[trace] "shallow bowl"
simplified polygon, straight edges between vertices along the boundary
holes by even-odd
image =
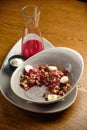
[[[39,104],[48,104],[60,101],[64,99],[67,95],[71,93],[79,81],[82,75],[84,67],[84,62],[82,56],[76,51],[72,49],[64,47],[57,47],[55,48],[51,48],[43,51],[33,56],[25,61],[21,66],[16,69],[11,78],[10,85],[11,83],[11,87],[14,93],[21,98],[30,102],[36,103]],[[34,88],[27,91],[26,91],[20,87],[20,75],[23,73],[25,65],[30,65],[35,66],[40,65],[44,65],[47,64],[52,66],[56,66],[61,70],[67,69],[69,72],[69,77],[71,85],[71,87],[70,89],[65,95],[58,99],[50,101],[46,101],[42,96],[44,92],[45,91],[43,87],[39,89],[36,87],[32,87]]]

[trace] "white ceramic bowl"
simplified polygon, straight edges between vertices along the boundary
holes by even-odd
[[[65,98],[68,94],[72,92],[72,91],[76,86],[80,79],[82,75],[84,67],[84,62],[82,56],[76,51],[72,49],[63,47],[57,47],[55,48],[51,48],[43,51],[33,56],[24,62],[21,66],[16,69],[11,78],[11,87],[14,93],[20,97],[21,98],[25,99],[25,100],[40,104],[48,104],[56,102],[61,100]],[[34,87],[28,91],[27,92],[21,88],[19,84],[20,84],[20,74],[22,74],[24,69],[25,65],[29,65],[28,64],[33,66],[40,65],[44,65],[46,64],[56,66],[61,70],[64,70],[64,68],[69,69],[67,70],[71,73],[69,73],[69,77],[71,84],[71,89],[63,96],[59,99],[54,100],[50,101],[46,101],[42,96],[42,95],[44,92],[45,91],[43,87],[41,87],[43,88],[37,87],[41,89],[38,89]]]

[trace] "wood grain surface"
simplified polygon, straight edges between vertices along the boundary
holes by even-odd
[[[74,49],[80,53],[83,56],[85,65],[83,74],[81,79],[78,85],[78,95],[76,100],[72,106],[65,110],[59,113],[53,114],[40,114],[27,111],[21,109],[15,106],[5,99],[5,98],[0,91],[0,130],[71,130],[87,130],[87,3],[85,2],[80,1],[76,0],[0,0],[0,67],[9,51],[22,35],[23,31],[24,24],[20,12],[23,7],[27,5],[34,5],[32,4],[39,6],[41,10],[40,25],[42,36],[49,40],[54,46],[61,46],[68,47]]]

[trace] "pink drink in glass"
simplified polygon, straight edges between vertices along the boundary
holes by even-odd
[[[35,39],[30,39],[32,40],[27,40],[24,44],[23,42],[22,49],[22,55],[27,58],[28,58],[41,51],[44,50],[44,46],[43,45],[39,40]]]

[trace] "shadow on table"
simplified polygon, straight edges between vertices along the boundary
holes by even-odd
[[[87,2],[87,0],[77,0],[83,2]]]
[[[63,120],[66,115],[68,115],[67,118],[69,119],[71,117],[72,113],[69,112],[69,109],[71,108],[69,108],[65,110],[60,112],[54,113],[42,114],[38,113],[34,113],[30,112],[29,115],[33,116],[31,117],[35,119],[33,120],[37,120],[37,123],[39,121],[40,122],[47,123],[52,122],[59,121],[59,122]],[[72,106],[71,105],[71,107],[72,107]]]

